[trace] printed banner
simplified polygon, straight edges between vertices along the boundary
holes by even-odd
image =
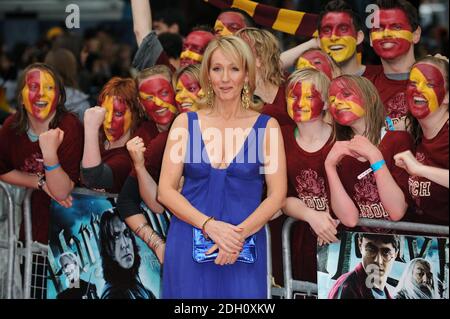
[[[161,266],[152,250],[122,222],[115,207],[115,200],[107,197],[74,194],[72,208],[65,208],[52,201],[51,214],[50,238],[48,258],[47,299],[155,299],[161,296]],[[169,222],[169,214],[155,215],[149,209],[143,209],[151,226],[165,238]]]
[[[342,234],[341,241],[324,247],[318,247],[318,299],[448,299],[449,293],[449,238],[401,235],[385,235],[379,234],[346,232]]]

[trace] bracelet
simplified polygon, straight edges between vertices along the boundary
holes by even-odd
[[[209,216],[211,217],[208,217],[202,225],[202,228],[201,228],[203,236],[207,239],[209,239],[209,237],[205,230],[205,227],[208,222],[212,220],[216,220],[215,219],[213,216]]]
[[[373,172],[374,173],[380,169],[385,163],[384,159],[379,161],[372,164],[371,163],[371,167]]]
[[[395,127],[393,122],[391,118],[388,115],[386,118],[386,122],[388,126],[388,130],[391,131],[395,131]]]
[[[56,169],[62,165],[59,163],[58,163],[52,166],[48,166],[44,165],[44,169],[47,171],[51,171],[55,169]]]
[[[137,229],[133,232],[138,236],[139,236],[139,232],[146,226],[148,226],[148,224],[149,223],[145,222],[141,224],[136,228]]]

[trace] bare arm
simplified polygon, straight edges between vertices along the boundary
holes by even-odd
[[[138,46],[139,47],[144,39],[152,30],[152,25],[151,8],[149,0],[131,0],[131,4],[133,21],[133,28]]]
[[[103,107],[95,106],[85,111],[84,116],[84,128],[85,132],[84,139],[84,148],[82,160],[81,164],[82,168],[90,168],[95,167],[101,164],[102,162],[99,143],[99,129],[105,117],[106,111]]]
[[[266,164],[265,167],[265,178],[267,186],[267,196],[254,212],[244,221],[239,226],[244,229],[243,236],[247,237],[259,231],[273,216],[280,209],[284,206],[287,190],[287,183],[286,162],[284,144],[280,128],[276,120],[270,119],[266,128],[264,142]]]
[[[407,205],[403,192],[394,179],[386,165],[382,165],[374,174],[380,199],[384,207],[393,221],[397,221],[403,218],[404,214],[406,213]],[[349,146],[350,150],[361,155],[369,161],[371,165],[384,159],[381,153],[367,138],[357,134],[350,142]]]
[[[351,155],[347,148],[348,142],[336,142],[326,159],[325,163],[325,167],[330,190],[330,200],[333,211],[338,218],[345,226],[353,228],[358,223],[359,217],[359,211],[352,200],[347,193],[342,183],[336,170],[336,166],[345,155]]]
[[[36,175],[32,175],[22,172],[18,170],[13,170],[5,174],[1,175],[0,176],[0,180],[9,184],[35,189],[39,188],[38,187],[38,178]]]
[[[307,222],[318,236],[326,243],[329,243],[339,241],[336,237],[337,232],[336,228],[338,224],[336,221],[331,218],[330,214],[326,211],[317,211],[306,206],[304,202],[298,198],[294,197],[288,197],[285,205],[283,209],[286,215],[290,216],[299,220]]]
[[[447,169],[429,166],[423,164],[418,161],[412,153],[408,150],[397,154],[394,157],[396,165],[406,170],[410,176],[417,176],[421,177],[426,178],[444,187],[449,188],[449,170]]]
[[[292,48],[281,53],[280,59],[282,63],[282,68],[285,70],[293,66],[299,57],[306,51],[313,48],[320,48],[318,39],[314,38],[313,38],[308,41],[296,46],[296,47]]]

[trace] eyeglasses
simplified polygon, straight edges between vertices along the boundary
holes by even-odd
[[[367,257],[375,259],[379,253],[381,256],[384,262],[389,262],[394,256],[395,258],[395,253],[396,252],[391,249],[387,248],[380,248],[373,246],[366,246],[364,249],[365,253]]]

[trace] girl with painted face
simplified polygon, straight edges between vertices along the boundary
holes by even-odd
[[[140,121],[140,116],[136,85],[133,79],[115,77],[106,83],[99,95],[98,102],[99,106],[92,107],[85,112],[84,117],[85,139],[81,173],[82,181],[88,188],[102,189],[112,193],[118,193],[131,169],[131,163],[125,145],[127,141],[131,138]]]
[[[409,151],[395,155],[396,165],[406,170],[410,176],[408,182],[410,195],[416,205],[418,214],[411,216],[413,220],[424,223],[449,225],[449,203],[448,199],[449,177],[449,155],[448,132],[449,128],[448,115],[449,92],[448,75],[449,65],[448,60],[442,57],[429,57],[420,60],[414,64],[410,74],[409,83],[406,91],[409,110],[412,117],[411,128],[416,144],[415,156]]]
[[[64,109],[65,93],[62,81],[52,68],[45,64],[35,63],[25,69],[18,81],[18,100],[21,106],[16,113],[8,118],[0,130],[0,180],[11,184],[39,190],[33,193],[31,204],[32,213],[32,238],[44,244],[48,243],[49,208],[51,197],[67,208],[71,206],[71,200],[70,193],[79,178],[79,165],[82,155],[83,133],[82,125],[76,117]]]
[[[323,51],[318,48],[313,48],[305,51],[298,59],[295,66],[296,70],[300,70],[308,68],[313,68],[322,72],[331,80],[337,76],[341,75],[341,71],[339,67],[334,60]]]
[[[194,112],[197,111],[197,101],[202,98],[204,94],[200,86],[199,80],[199,75],[200,69],[198,65],[190,65],[178,71],[174,78],[174,84],[176,92],[175,98],[177,107],[179,112],[182,113],[192,111]]]
[[[408,132],[394,131],[386,131],[384,127],[384,109],[379,96],[373,84],[365,78],[345,75],[332,80],[329,90],[329,108],[335,122],[336,142],[326,159],[325,166],[331,193],[331,207],[338,218],[346,225],[352,227],[356,225],[359,217],[385,219],[397,221],[403,217],[407,208],[406,195],[408,191],[406,187],[401,188],[397,185],[403,185],[408,175],[403,171],[395,166],[393,156],[398,153],[412,148],[412,139]]]
[[[251,47],[256,59],[256,66],[257,66],[255,95],[259,97],[264,103],[261,113],[274,117],[278,121],[281,126],[289,124],[293,124],[292,120],[287,113],[286,108],[284,77],[281,67],[280,56],[280,51],[278,41],[273,34],[266,30],[248,27],[238,31],[235,35],[241,38]]]
[[[169,68],[163,65],[157,65],[140,72],[136,79],[139,92],[139,100],[142,108],[150,120],[144,122],[134,138],[127,142],[127,148],[132,160],[133,168],[124,185],[119,195],[117,206],[120,214],[127,224],[155,253],[158,259],[162,264],[164,257],[165,244],[159,235],[147,224],[145,216],[141,213],[140,204],[143,200],[153,213],[164,213],[164,208],[157,200],[157,192],[163,155],[168,135],[168,131],[177,113],[174,90],[171,83],[172,73]]]
[[[311,68],[296,71],[289,77],[286,94],[288,113],[297,125],[282,127],[283,139],[285,144],[288,176],[288,192],[286,204],[282,211],[287,215],[295,218],[303,222],[295,224],[292,236],[292,250],[293,272],[294,278],[311,282],[317,282],[316,248],[317,244],[337,242],[336,229],[338,222],[332,217],[329,205],[329,194],[324,162],[334,143],[333,127],[324,121],[324,114],[328,99],[327,94],[330,81],[323,73]]]

